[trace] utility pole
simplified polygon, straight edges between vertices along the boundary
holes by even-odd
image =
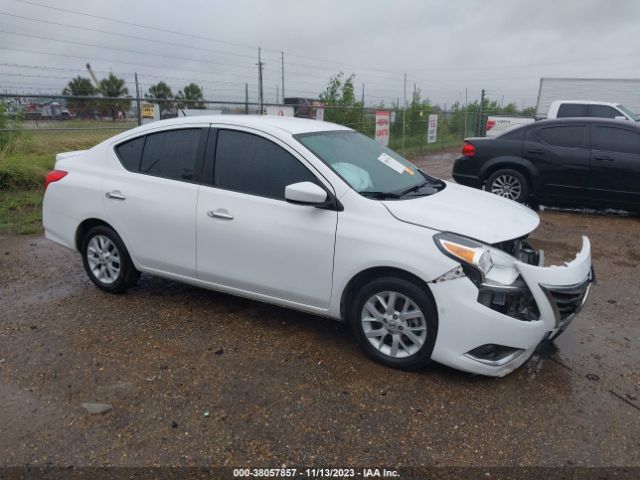
[[[248,99],[248,83],[245,83],[245,114],[248,114],[249,112]]]
[[[276,103],[279,103],[279,85],[276,85]]]
[[[258,48],[258,90],[260,109],[259,114],[262,115],[263,113],[263,106],[264,102],[263,91],[263,67],[264,63],[261,60],[261,48]]]
[[[284,54],[285,53],[281,52],[281,74],[282,104],[284,104],[285,92],[285,81],[284,58]]]
[[[402,149],[404,155],[405,149],[405,141],[406,113],[406,105],[407,107],[406,91],[407,75],[405,72],[404,77],[404,99],[403,112],[402,110],[403,116],[402,137]]]
[[[141,109],[140,94],[137,73],[134,73],[136,95],[137,117],[138,125],[139,127],[142,123]]]

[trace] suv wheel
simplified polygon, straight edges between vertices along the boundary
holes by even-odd
[[[503,169],[495,172],[487,179],[486,190],[499,196],[522,203],[526,203],[529,199],[530,193],[529,185],[525,177],[519,171],[510,169]]]
[[[437,316],[434,299],[425,290],[414,283],[403,278],[391,277],[384,277],[367,283],[356,293],[350,306],[349,321],[360,346],[368,356],[381,363],[389,366],[406,369],[415,369],[423,367],[429,363],[437,334]]]
[[[140,274],[135,268],[121,239],[114,230],[106,226],[96,226],[87,233],[83,240],[81,250],[84,268],[92,282],[99,288],[110,293],[122,293],[136,284]]]

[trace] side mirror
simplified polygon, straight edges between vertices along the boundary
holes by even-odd
[[[624,116],[615,116],[614,119],[617,120],[626,120],[628,119]]]
[[[306,205],[316,205],[324,203],[327,199],[327,195],[326,191],[317,185],[311,182],[302,182],[285,186],[285,200],[292,203]]]

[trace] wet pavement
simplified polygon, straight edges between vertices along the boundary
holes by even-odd
[[[558,352],[537,356],[502,380],[469,375],[436,364],[411,374],[386,368],[365,359],[343,324],[292,311],[143,275],[138,287],[118,297],[100,292],[86,278],[78,255],[38,237],[0,236],[0,423],[2,430],[0,465],[104,465],[365,466],[376,465],[415,466],[539,465],[550,466],[639,466],[640,453],[640,217],[547,210],[540,212],[542,224],[532,237],[533,244],[546,250],[548,264],[571,259],[580,247],[582,233],[590,236],[598,280],[581,315],[557,342]],[[425,170],[448,179],[453,154],[440,154],[418,160]],[[91,414],[82,403],[109,406],[102,414]]]

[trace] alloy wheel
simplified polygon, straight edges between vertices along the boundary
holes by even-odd
[[[496,177],[491,186],[491,193],[513,200],[518,200],[522,192],[522,186],[520,181],[516,177],[506,174]]]
[[[92,237],[88,244],[86,254],[89,267],[96,279],[105,284],[112,284],[117,280],[120,274],[121,265],[120,254],[116,246],[107,236],[101,235],[97,235]]]
[[[427,337],[427,324],[423,313],[416,303],[404,294],[392,291],[384,291],[371,296],[364,305],[361,315],[361,321],[364,334],[371,345],[377,350],[383,354],[393,358],[405,358],[415,354],[422,348]]]

